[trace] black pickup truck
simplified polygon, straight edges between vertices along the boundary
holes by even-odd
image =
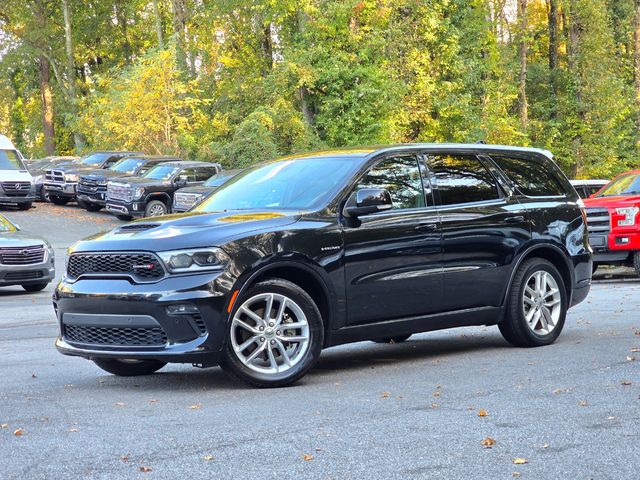
[[[76,199],[76,191],[80,173],[96,169],[106,169],[112,166],[124,157],[135,155],[145,155],[141,152],[121,151],[96,151],[85,156],[76,162],[54,166],[45,171],[44,188],[45,194],[51,202],[57,205],[64,205]]]
[[[204,184],[197,186],[184,187],[175,192],[174,196],[174,200],[172,208],[172,213],[182,213],[187,211],[199,203],[205,198],[228,181],[244,170],[239,169],[224,170],[208,179]]]
[[[80,175],[77,190],[77,201],[79,206],[89,211],[98,211],[106,206],[107,186],[108,181],[113,180],[119,177],[138,176],[143,175],[152,168],[161,163],[182,161],[180,158],[168,156],[150,155],[133,156],[125,157],[107,169],[103,169],[93,170]]]
[[[108,182],[107,190],[106,209],[122,220],[129,220],[135,217],[146,217],[163,215],[170,212],[174,194],[177,189],[187,186],[199,185],[205,182],[208,178],[222,170],[220,165],[216,163],[193,161],[177,161],[163,163],[156,166],[140,177],[125,177]]]

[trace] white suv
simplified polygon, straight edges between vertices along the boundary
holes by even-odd
[[[35,191],[35,185],[32,177],[25,167],[22,156],[9,139],[5,135],[0,135],[0,204],[17,204],[20,209],[27,210],[31,207],[36,198]]]

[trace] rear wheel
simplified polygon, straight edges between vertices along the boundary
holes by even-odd
[[[165,366],[167,362],[163,362],[155,360],[140,360],[118,359],[93,359],[94,363],[100,368],[109,373],[119,376],[135,376],[148,375],[153,373]]]
[[[19,209],[22,210],[28,210],[32,208],[32,202],[24,202],[26,203],[22,203],[18,204]]]
[[[508,297],[506,316],[498,326],[505,339],[513,345],[523,347],[534,347],[548,345],[554,342],[560,334],[564,324],[567,310],[567,294],[563,279],[556,267],[546,260],[539,258],[533,258],[524,262],[519,268],[514,278]]]
[[[168,209],[165,203],[161,201],[157,200],[152,200],[147,203],[145,210],[145,217],[151,217],[160,216],[164,215],[168,213]]]
[[[297,285],[282,279],[271,279],[256,284],[239,300],[231,318],[227,332],[226,345],[221,363],[223,369],[251,385],[261,387],[280,387],[290,385],[305,375],[318,359],[322,348],[324,335],[323,322],[319,310],[311,297]]]
[[[53,195],[49,195],[49,199],[53,204],[63,206],[61,205],[65,205],[69,203],[70,199]]]
[[[86,203],[84,207],[87,211],[92,212],[97,212],[101,210],[102,208],[102,206],[98,204],[88,203]]]
[[[42,290],[47,287],[48,283],[44,282],[46,283],[28,284],[21,285],[24,290],[28,292],[37,292]]]
[[[402,335],[390,337],[375,339],[370,340],[375,343],[391,344],[400,343],[401,343],[405,341],[411,337],[411,333],[406,335]]]

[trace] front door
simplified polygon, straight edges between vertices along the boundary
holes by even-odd
[[[351,324],[364,324],[383,320],[422,315],[439,311],[442,294],[441,263],[441,250],[438,214],[435,210],[431,190],[423,186],[423,164],[416,155],[399,155],[381,159],[361,179],[354,191],[364,188],[383,188],[389,190],[393,203],[393,209],[360,217],[356,225],[346,226],[344,230],[345,265],[347,308],[347,322]]]

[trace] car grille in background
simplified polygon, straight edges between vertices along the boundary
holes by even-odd
[[[164,277],[165,272],[158,259],[154,254],[140,253],[105,253],[103,254],[72,254],[69,259],[67,273],[70,278],[76,279],[84,275],[89,275],[128,276],[140,281],[147,281],[156,280]]]
[[[78,192],[94,193],[99,191],[102,192],[106,192],[107,188],[105,183],[100,183],[94,180],[86,179],[81,176],[78,186]]]
[[[610,216],[608,210],[605,208],[586,208],[587,218],[587,226],[589,234],[608,234],[610,231]]]
[[[118,184],[109,183],[107,189],[107,195],[108,199],[113,200],[120,200],[128,202],[132,201],[133,192],[131,188]]]
[[[91,326],[86,326],[70,325],[64,324],[65,338],[70,342],[95,345],[126,346],[164,346],[167,342],[167,335],[161,327],[146,328],[99,327]]]
[[[30,182],[2,182],[2,188],[6,195],[16,197],[22,196],[26,196],[30,193],[31,184]]]
[[[65,181],[64,177],[64,173],[63,171],[55,170],[46,170],[45,175],[45,180],[54,182],[58,182],[62,183]]]
[[[0,264],[7,265],[30,265],[43,263],[45,256],[45,249],[43,245],[37,245],[39,246],[17,247],[8,247],[0,248]]]
[[[174,207],[187,210],[193,207],[202,197],[201,195],[189,193],[182,193],[178,192],[175,194]]]

